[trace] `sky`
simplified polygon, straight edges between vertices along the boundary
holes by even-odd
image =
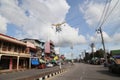
[[[0,33],[1,33],[14,37],[18,39],[28,38],[32,38],[41,40],[41,39],[46,41],[48,40],[52,40],[55,44],[56,47],[60,47],[60,53],[65,55],[67,58],[78,58],[80,54],[81,54],[85,51],[91,52],[90,43],[95,43],[96,50],[102,48],[100,33],[96,33],[96,29],[98,29],[101,16],[102,16],[105,7],[105,3],[107,6],[110,4],[110,8],[109,6],[106,16],[108,16],[105,22],[102,27],[104,40],[105,40],[105,46],[107,51],[109,51],[115,49],[120,49],[120,26],[119,28],[120,22],[120,9],[119,11],[120,5],[120,1],[118,0],[110,0],[106,3],[106,2],[107,0],[33,0],[0,0]],[[62,31],[58,33],[55,31],[55,26],[51,25],[54,24],[59,24],[63,23],[64,21],[65,23],[61,25],[61,27]],[[112,11],[112,9],[116,3],[117,4],[115,8]],[[71,57],[71,53],[73,53],[73,56]],[[71,46],[73,46],[73,49],[71,49]]]

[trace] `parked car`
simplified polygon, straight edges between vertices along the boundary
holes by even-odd
[[[120,59],[114,59],[116,60],[112,60],[111,63],[112,64],[108,64],[110,65],[107,67],[109,67],[109,71],[113,73],[120,73]]]
[[[39,69],[45,69],[46,68],[46,64],[44,63],[43,63],[39,65],[38,68]]]
[[[93,58],[88,62],[91,64],[100,65],[101,63],[101,59],[96,57],[94,58]]]
[[[49,68],[53,67],[53,64],[49,63],[46,63],[46,67]]]

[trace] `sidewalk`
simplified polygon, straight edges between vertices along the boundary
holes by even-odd
[[[35,76],[39,77],[45,75],[47,73],[48,73],[60,70],[59,67],[60,66],[55,66],[57,67],[43,69],[34,69],[22,71],[15,72],[9,73],[0,74],[0,80],[15,80],[24,78],[35,77]],[[67,66],[69,65],[66,65],[62,66],[62,69],[69,67]]]

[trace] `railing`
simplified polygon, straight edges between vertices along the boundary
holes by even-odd
[[[30,54],[26,53],[21,53],[8,51],[4,51],[0,50],[0,54],[2,54],[13,55],[25,57],[30,57]]]

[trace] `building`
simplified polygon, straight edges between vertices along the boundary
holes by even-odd
[[[48,61],[52,60],[56,55],[55,52],[54,47],[56,46],[54,44],[51,40],[45,43],[45,59]]]
[[[40,68],[41,68],[41,66],[42,64],[43,66],[43,63],[45,67],[45,65],[44,52],[44,46],[45,42],[41,40],[41,41],[37,39],[30,39],[27,38],[22,40],[23,41],[26,43],[27,43],[27,45],[29,48],[31,56],[31,67],[33,68],[37,68],[35,67]],[[46,68],[44,67],[43,67],[42,68]]]
[[[120,49],[116,50],[111,50],[110,52],[110,56],[111,56],[115,58],[120,58]]]
[[[43,54],[44,56],[44,46],[45,42],[43,41],[41,41],[37,39],[31,39],[25,38],[27,39],[23,39],[22,41],[27,42],[34,44],[34,45],[36,48],[36,53],[33,54],[35,55],[32,54],[33,57],[37,57],[41,58],[42,56]]]
[[[28,48],[27,49],[26,43],[23,42],[18,40],[15,38],[5,35],[0,33],[0,70],[6,70],[10,71],[15,70],[26,69],[30,68],[30,56]]]
[[[35,45],[33,43],[26,41],[25,42],[27,45],[28,51],[29,49],[29,54],[31,55],[30,60],[31,64],[31,68],[35,68],[38,64],[39,66],[39,62],[37,57],[36,56],[37,49]]]
[[[45,41],[44,40],[40,40],[40,46],[42,50],[42,56],[46,55],[45,54]]]

